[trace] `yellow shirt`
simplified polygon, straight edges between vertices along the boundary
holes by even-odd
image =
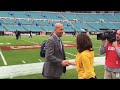
[[[83,53],[78,53],[76,56],[75,60],[76,64],[76,69],[78,73],[78,79],[88,79],[94,77],[95,77],[94,66],[94,51],[84,50],[86,51],[81,52]]]

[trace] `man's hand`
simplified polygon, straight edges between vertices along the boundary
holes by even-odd
[[[63,60],[62,63],[63,66],[69,66],[69,61],[67,60]]]

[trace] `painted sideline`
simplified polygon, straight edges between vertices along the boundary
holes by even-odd
[[[0,79],[8,78],[12,78],[16,76],[28,75],[33,74],[41,73],[42,72],[43,62],[41,62],[39,63],[25,64],[15,65],[5,66],[1,66],[0,69]],[[104,65],[104,64],[105,60],[104,62],[105,58],[106,57],[95,57],[94,65],[96,66],[99,65]],[[67,69],[68,71],[68,69],[72,69],[76,67],[74,66],[70,65],[72,66],[68,66]],[[73,60],[68,60],[71,61],[75,61]]]

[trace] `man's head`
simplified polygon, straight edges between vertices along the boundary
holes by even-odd
[[[120,41],[120,28],[118,31],[117,29],[116,36],[116,40],[119,41]]]
[[[64,28],[63,24],[59,23],[56,23],[54,27],[54,32],[58,37],[62,37],[63,31],[64,33]]]

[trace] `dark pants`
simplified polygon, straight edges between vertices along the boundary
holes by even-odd
[[[18,34],[17,36],[16,34],[16,40],[20,39],[19,38]]]
[[[29,38],[31,37],[32,39],[32,35],[30,35]]]
[[[96,79],[97,79],[96,75],[94,78],[93,77],[89,79]]]
[[[45,77],[45,79],[60,79],[60,77]]]

